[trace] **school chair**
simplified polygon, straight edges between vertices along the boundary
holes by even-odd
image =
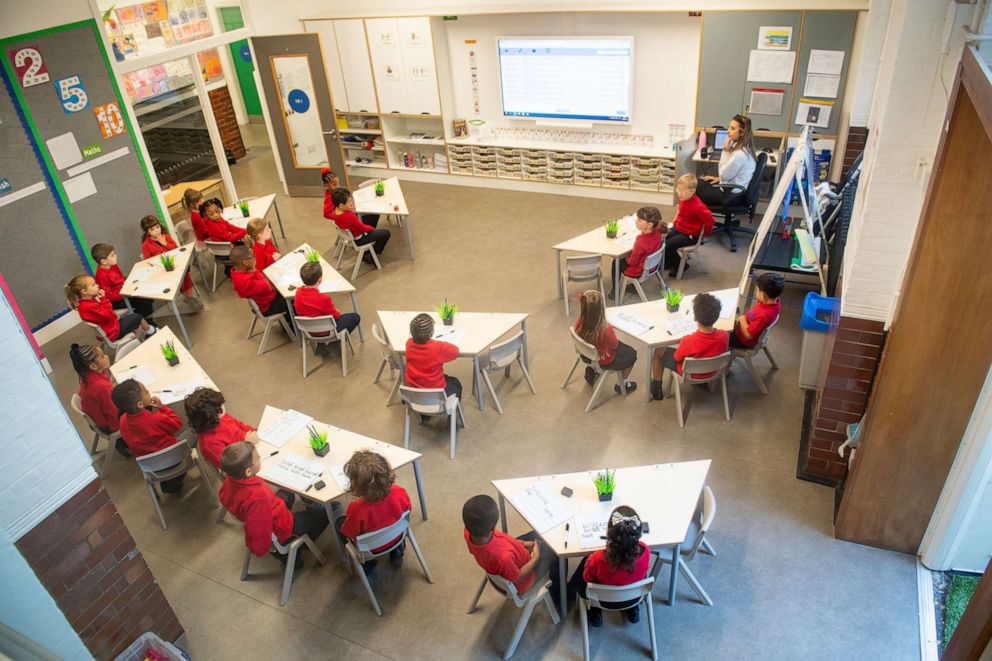
[[[642,580],[625,585],[617,586],[593,583],[586,584],[586,597],[578,596],[578,607],[583,645],[583,657],[585,661],[590,660],[588,613],[588,609],[594,607],[606,611],[621,611],[634,605],[629,605],[624,608],[617,608],[611,604],[637,600],[636,605],[646,607],[651,656],[654,661],[658,660],[658,652],[655,628],[653,604],[651,596],[653,588],[663,564],[656,552],[652,552],[647,576]]]
[[[140,346],[140,342],[136,338],[132,337],[132,338],[121,344],[117,349],[115,356],[115,363]]]
[[[307,352],[310,347],[316,356],[318,346],[328,345],[336,342],[340,344],[342,367],[342,374],[346,377],[348,373],[346,344],[350,348],[353,356],[356,352],[348,329],[338,331],[336,325],[336,321],[332,315],[325,315],[316,317],[306,317],[296,316],[295,321],[302,340],[301,347],[303,359],[303,372],[304,378],[308,378],[307,361]]]
[[[701,232],[696,243],[676,250],[680,257],[680,261],[676,276],[676,280],[681,280],[685,269],[691,256],[695,258],[696,266],[701,269],[704,273],[709,274],[710,272],[702,259],[699,249],[703,244],[704,240],[704,236]]]
[[[532,393],[537,395],[536,390],[528,370],[523,361],[523,332],[521,331],[506,341],[490,347],[487,357],[480,357],[480,365],[482,377],[493,399],[495,407],[500,414],[504,413],[489,375],[491,372],[504,371],[504,377],[503,384],[509,377],[512,364],[516,362],[520,368]]]
[[[597,375],[592,394],[585,409],[586,413],[590,412],[606,380],[606,373],[611,370],[616,374],[621,392],[623,396],[627,396],[626,384],[620,370],[605,369],[600,365],[598,351],[595,346],[586,342],[579,337],[574,328],[569,328],[570,335],[576,354],[575,360],[565,380],[561,386],[562,390],[566,387],[579,364],[585,357],[587,365],[593,369]]]
[[[101,439],[106,439],[107,443],[106,455],[104,458],[101,475],[106,477],[110,460],[116,449],[116,441],[121,438],[120,432],[114,432],[109,435],[102,431],[90,417],[81,409],[81,399],[78,393],[73,393],[70,402],[70,406],[73,412],[82,417],[88,427],[94,434],[93,439],[89,454],[94,455]]]
[[[275,314],[268,316],[263,315],[255,301],[251,299],[246,299],[253,315],[247,336],[247,340],[253,338],[255,334],[255,329],[257,322],[261,321],[264,325],[263,335],[256,355],[261,355],[266,352],[265,348],[269,334],[273,324],[280,324],[293,343],[297,343],[297,336],[287,322],[284,314]]]
[[[203,484],[217,506],[222,507],[208,479],[206,470],[199,455],[193,455],[193,449],[185,440],[181,440],[170,447],[145,455],[135,458],[139,468],[142,472],[149,490],[151,499],[159,518],[163,530],[167,530],[167,524],[160,503],[160,496],[154,485],[184,474],[193,469],[197,469]]]
[[[508,659],[512,657],[535,608],[538,604],[543,602],[546,607],[554,625],[558,625],[560,620],[558,613],[553,603],[549,589],[551,584],[550,579],[546,579],[543,583],[537,579],[531,588],[522,595],[518,594],[515,584],[500,576],[491,574],[485,574],[467,613],[472,614],[476,609],[487,584],[492,585],[493,588],[507,599],[512,601],[516,607],[522,609],[521,614],[508,647],[504,653],[503,659]]]
[[[714,389],[715,384],[719,382],[722,392],[726,420],[730,421],[731,417],[726,382],[726,373],[732,359],[730,350],[714,357],[700,358],[686,358],[683,362],[683,370],[682,374],[672,370],[665,370],[669,375],[669,392],[674,385],[678,419],[680,428],[684,428],[685,418],[683,411],[681,384],[686,383],[693,385],[709,384],[710,390]],[[711,374],[702,378],[701,374]]]
[[[362,264],[364,255],[367,253],[371,255],[375,266],[377,270],[381,270],[382,266],[373,248],[373,243],[367,243],[363,245],[358,245],[353,236],[349,230],[339,228],[335,225],[338,239],[335,245],[340,246],[335,267],[336,270],[340,270],[340,265],[346,249],[350,248],[356,252],[356,260],[350,280],[356,279]]]
[[[201,260],[204,254],[207,250],[204,243],[196,239],[195,231],[192,226],[190,220],[177,222],[175,226],[178,240],[181,246],[194,241],[194,248],[192,254],[192,259],[200,274],[201,280],[205,288],[209,286],[205,274]]]
[[[686,543],[681,546],[679,568],[680,574],[690,585],[705,605],[712,606],[714,603],[686,564],[695,558],[697,552],[702,552],[712,556],[717,554],[706,538],[707,533],[713,521],[716,511],[716,502],[714,494],[708,485],[704,485],[696,511],[693,516],[686,538]],[[655,552],[659,555],[660,565],[671,565],[674,547],[662,547]]]
[[[735,233],[739,234],[754,235],[756,230],[748,227],[742,227],[740,221],[736,216],[747,216],[749,224],[753,222],[759,195],[760,185],[766,165],[768,153],[762,151],[757,155],[754,172],[746,188],[729,184],[723,184],[717,185],[725,195],[733,193],[745,193],[735,200],[733,204],[726,205],[722,204],[709,207],[713,215],[723,217],[723,222],[717,222],[712,234],[725,233],[729,239],[731,252],[737,252]]]
[[[345,545],[346,551],[351,560],[349,567],[352,574],[356,574],[362,582],[377,616],[382,616],[382,611],[363,567],[364,563],[388,554],[409,539],[411,545],[423,571],[428,583],[433,584],[433,579],[409,523],[410,512],[408,509],[396,522],[384,528],[359,535],[355,540],[348,539]]]
[[[667,287],[663,277],[664,265],[664,260],[665,250],[663,244],[657,251],[647,256],[640,276],[635,278],[626,275],[622,275],[620,283],[620,301],[623,302],[629,285],[633,285],[642,302],[647,302],[648,300],[641,285],[656,276],[659,281],[662,293]]]
[[[388,365],[390,369],[390,376],[397,372],[386,403],[387,407],[392,405],[402,383],[405,367],[403,356],[393,350],[382,331],[377,325],[373,323],[372,328],[372,334],[376,340],[380,345],[382,360],[373,382],[374,385],[379,382],[384,369]]]
[[[603,300],[607,301],[601,265],[601,255],[595,255],[565,257],[565,269],[562,274],[562,282],[564,294],[565,315],[570,316],[569,296],[567,283],[570,281],[575,282],[583,282],[596,281]]]
[[[398,214],[393,214],[385,213],[386,220],[394,221],[396,225],[401,228],[403,227],[402,217]],[[377,183],[377,179],[369,179],[360,183],[358,187],[360,189],[373,186]]]
[[[770,392],[764,379],[758,372],[752,360],[763,350],[774,371],[778,369],[777,363],[772,356],[767,346],[768,336],[773,326],[777,323],[777,319],[762,331],[755,346],[751,348],[731,348],[732,359],[741,358],[745,363],[750,374],[757,384],[761,393],[766,395]]]
[[[287,556],[280,600],[280,607],[288,602],[295,570],[296,559],[302,546],[305,545],[322,566],[325,562],[325,558],[308,535],[290,538],[285,545],[279,543],[274,533],[272,539],[272,550]],[[241,581],[248,581],[249,567],[252,557],[252,552],[246,548],[241,575]]]
[[[222,241],[205,241],[204,244],[207,250],[212,254],[214,263],[213,267],[211,291],[215,293],[217,286],[217,275],[218,265],[225,267],[231,267],[233,264],[230,259],[230,253],[233,247],[230,242]]]
[[[411,416],[415,415],[424,416],[440,416],[445,415],[449,416],[450,433],[450,449],[449,458],[453,459],[455,455],[457,427],[458,421],[463,428],[467,429],[460,401],[456,395],[446,395],[444,388],[430,389],[422,389],[401,385],[399,389],[401,397],[406,406],[405,417],[405,430],[404,447],[410,450],[411,426]]]
[[[83,323],[91,327],[96,332],[97,340],[103,344],[110,356],[116,360],[117,352],[120,348],[126,345],[133,340],[137,341],[136,335],[132,332],[121,336],[116,340],[110,340],[102,328],[97,324],[83,320]],[[118,317],[122,313],[126,312],[126,310],[118,311]]]

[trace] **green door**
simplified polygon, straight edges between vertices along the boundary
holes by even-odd
[[[242,40],[229,45],[246,111],[249,116],[262,116],[262,111],[259,98],[253,76],[254,66],[247,40]],[[220,7],[220,15],[223,26],[225,32],[244,27],[243,18],[239,7]]]

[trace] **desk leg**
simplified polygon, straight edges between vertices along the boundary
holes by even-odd
[[[357,301],[356,292],[351,292],[350,294],[353,310],[356,314],[360,314],[358,305]],[[358,327],[358,330],[360,337],[361,342],[364,343],[364,334],[360,323]]]
[[[500,516],[500,520],[501,528],[502,532],[507,533],[506,510],[506,506],[505,499],[502,493],[498,493],[498,500]]]
[[[555,249],[556,280],[557,284],[558,298],[562,299],[564,295],[564,291],[561,274],[561,250]]]
[[[522,345],[523,361],[525,366],[529,371],[530,367],[529,365],[528,346],[527,337],[526,322],[525,318],[521,323],[521,329],[523,334],[522,341]]]
[[[620,259],[613,259],[613,281],[616,292],[615,300],[616,299],[615,305],[619,306],[621,298],[620,277],[621,279],[620,270]]]
[[[563,622],[567,611],[567,586],[566,582],[567,568],[567,557],[561,556],[558,561],[559,583],[559,613]]]
[[[414,471],[420,505],[422,512],[422,519],[426,521],[428,518],[428,514],[422,482],[422,478],[420,469],[419,458],[413,462],[413,469]]]
[[[681,544],[676,544],[673,548],[673,558],[670,581],[669,587],[668,606],[675,606],[677,581],[680,569],[681,557],[680,551],[681,549]]]
[[[275,211],[280,229],[281,234],[283,239],[287,238],[286,237],[283,225],[279,211],[277,203],[274,198],[273,203],[273,207]]]
[[[409,249],[411,260],[415,260],[414,247],[414,242],[412,232],[412,223],[409,215],[405,217],[406,227],[405,226],[408,241]]]
[[[293,300],[287,300],[287,308],[289,312],[291,323],[293,329],[296,333],[297,337],[297,344],[302,345],[305,341],[301,333],[300,332],[295,320],[295,309]]]
[[[181,330],[187,348],[191,348],[191,343],[175,298],[173,298],[170,304],[174,313]]]
[[[646,364],[645,392],[646,396],[646,402],[650,403],[652,401],[650,383],[651,385],[652,373],[653,354],[655,349],[650,345],[645,345],[647,349]]]
[[[324,504],[325,511],[327,515],[329,523],[328,527],[336,548],[341,564],[347,564],[347,554],[342,541],[335,528],[335,520],[333,506],[335,501],[331,501]]]
[[[479,356],[473,356],[473,365],[474,379],[479,408],[480,412],[485,410],[485,398],[483,386],[481,379],[481,374]]]

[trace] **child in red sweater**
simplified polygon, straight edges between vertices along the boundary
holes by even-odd
[[[665,241],[666,226],[662,222],[662,215],[656,207],[641,207],[636,213],[636,227],[639,232],[635,240],[631,254],[620,260],[620,272],[632,278],[639,278],[643,274],[646,258],[660,249]],[[614,292],[619,283],[613,283]]]
[[[283,314],[291,328],[292,323],[286,301],[263,274],[255,268],[255,257],[247,247],[237,246],[231,250],[230,259],[234,266],[231,275],[234,288],[240,297],[253,300],[265,317]]]
[[[307,507],[306,511],[290,511],[296,496],[284,491],[275,492],[257,475],[261,469],[261,461],[255,445],[245,442],[238,442],[226,447],[221,456],[221,466],[226,478],[218,494],[221,502],[228,511],[244,525],[246,545],[253,555],[262,556],[271,549],[273,534],[280,544],[285,544],[294,536],[308,535],[315,542],[329,523],[323,506],[306,500]],[[281,562],[286,562],[286,556],[272,552]],[[297,568],[302,564],[299,554]]]
[[[422,313],[417,315],[411,320],[410,327],[411,338],[407,340],[405,354],[406,363],[405,374],[405,382],[408,386],[425,389],[444,388],[446,395],[454,395],[460,400],[462,396],[462,385],[458,379],[444,374],[442,365],[457,358],[460,351],[456,345],[447,342],[434,340],[434,320],[430,315]]]
[[[411,502],[407,491],[402,487],[394,484],[395,475],[387,460],[381,455],[365,449],[354,453],[344,467],[344,472],[350,483],[350,490],[357,497],[349,503],[345,516],[338,518],[335,524],[336,530],[343,540],[354,540],[360,535],[390,526],[411,510]],[[405,547],[404,541],[390,552],[390,558],[394,564],[402,563]],[[366,575],[375,568],[377,562],[374,558],[363,565]],[[372,551],[379,552],[397,542],[399,538]]]
[[[118,317],[105,293],[91,276],[81,274],[76,276],[65,286],[64,291],[68,304],[79,313],[80,318],[87,322],[98,325],[110,341],[115,341],[124,335],[134,332],[139,341],[154,334],[157,329],[136,313],[130,312]]]
[[[165,232],[160,220],[155,215],[149,215],[141,218],[140,225],[143,233],[141,246],[143,259],[147,259],[177,249],[177,245],[173,238]],[[195,314],[201,310],[203,306],[193,295],[193,284],[190,276],[187,272],[181,285],[180,290],[185,297],[190,312]]]
[[[216,198],[211,198],[200,203],[199,212],[204,220],[204,225],[208,241],[226,241],[236,245],[242,243],[247,231],[231,224],[223,218],[223,202]]]
[[[144,385],[133,379],[127,379],[115,387],[112,392],[112,401],[122,413],[120,420],[120,432],[133,456],[140,457],[163,450],[181,442],[175,435],[184,425],[178,416],[156,396],[151,395]],[[165,481],[160,484],[163,493],[181,493],[185,474]]]
[[[356,313],[340,313],[336,308],[330,295],[319,292],[319,286],[322,281],[322,265],[318,262],[307,262],[300,267],[300,276],[304,286],[296,290],[296,295],[294,299],[294,309],[298,317],[314,317],[330,315],[334,317],[337,331],[353,331],[360,325],[360,316]]]
[[[614,329],[606,320],[604,301],[600,292],[596,290],[589,290],[580,295],[580,314],[575,326],[575,331],[582,340],[595,346],[599,354],[600,366],[603,370],[619,371],[625,381],[626,393],[632,393],[638,385],[634,382],[627,379],[637,358],[636,352],[633,348],[617,339]],[[596,379],[596,371],[591,367],[586,367],[585,378],[590,385],[594,384]],[[614,388],[615,392],[622,393],[618,383]]]
[[[283,256],[278,252],[272,238],[271,228],[266,220],[257,218],[249,221],[247,225],[247,234],[244,244],[250,246],[256,258],[256,270],[263,271]]]
[[[199,190],[192,188],[187,188],[184,192],[182,202],[183,207],[187,210],[190,220],[197,242],[201,243],[209,239],[205,221],[199,210],[199,206],[203,200],[203,195]]]
[[[353,235],[356,245],[362,245],[373,243],[373,249],[377,255],[381,255],[391,236],[388,229],[377,229],[378,217],[370,224],[359,219],[355,212],[354,202],[351,192],[345,188],[336,188],[332,190],[325,190],[324,217],[333,221],[340,229],[347,230]],[[369,263],[373,262],[371,255],[367,254],[362,258]]]
[[[115,310],[126,309],[127,305],[121,292],[122,287],[126,279],[118,264],[118,257],[115,249],[111,244],[97,243],[91,249],[91,256],[97,267],[94,273],[94,278]],[[141,298],[130,298],[131,309],[142,316],[145,320],[150,322],[153,309],[153,301]]]
[[[726,331],[715,329],[714,325],[720,317],[721,303],[717,298],[707,293],[699,293],[693,299],[693,314],[698,327],[696,331],[682,338],[677,348],[657,349],[653,352],[651,389],[653,398],[659,400],[663,398],[662,385],[663,370],[667,369],[683,373],[683,363],[686,358],[703,358],[716,356],[728,351],[729,336]],[[711,377],[713,373],[699,374],[699,378]]]
[[[231,444],[244,441],[255,445],[259,439],[255,429],[228,414],[224,406],[226,400],[220,392],[207,388],[199,388],[185,398],[184,404],[190,426],[197,432],[197,449],[201,456],[217,468],[221,468],[221,456],[224,449]]]
[[[81,345],[73,343],[68,354],[80,380],[79,395],[81,409],[105,435],[109,435],[118,431],[120,426],[120,413],[111,397],[112,385],[108,371],[110,360],[101,347],[94,345]],[[116,450],[128,458],[132,456],[123,440],[119,437],[116,442]]]
[[[764,273],[756,279],[756,292],[757,303],[747,312],[736,320],[734,331],[730,336],[730,348],[753,348],[757,343],[762,332],[777,321],[781,310],[780,296],[784,288],[785,281],[783,275],[772,273]]]
[[[696,244],[701,233],[705,236],[711,234],[714,224],[714,219],[710,210],[696,194],[698,180],[694,174],[684,174],[676,181],[676,192],[679,198],[678,213],[665,242],[666,250],[665,261],[670,276],[676,276],[681,259],[676,250]],[[682,273],[689,268],[687,263]]]
[[[651,550],[641,541],[642,523],[636,511],[626,506],[619,506],[613,510],[608,521],[605,549],[596,551],[582,560],[569,581],[569,586],[585,599],[588,583],[616,586],[628,585],[646,578],[650,562]],[[639,621],[639,600],[621,602],[610,602],[609,607],[618,610],[622,609],[627,620],[633,624]],[[588,622],[592,627],[602,626],[602,612],[600,608],[593,607],[588,610]]]

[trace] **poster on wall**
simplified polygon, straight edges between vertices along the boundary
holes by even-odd
[[[791,45],[793,28],[790,26],[763,26],[759,27],[758,44],[757,48],[760,50],[779,50],[786,51],[791,50]]]
[[[801,98],[797,108],[797,115],[795,119],[795,123],[801,125],[807,125],[819,128],[827,128],[829,124],[833,103],[829,101]]]
[[[785,89],[763,88],[752,88],[749,109],[749,114],[756,114],[776,116],[780,116],[782,113],[783,104],[785,93]]]

